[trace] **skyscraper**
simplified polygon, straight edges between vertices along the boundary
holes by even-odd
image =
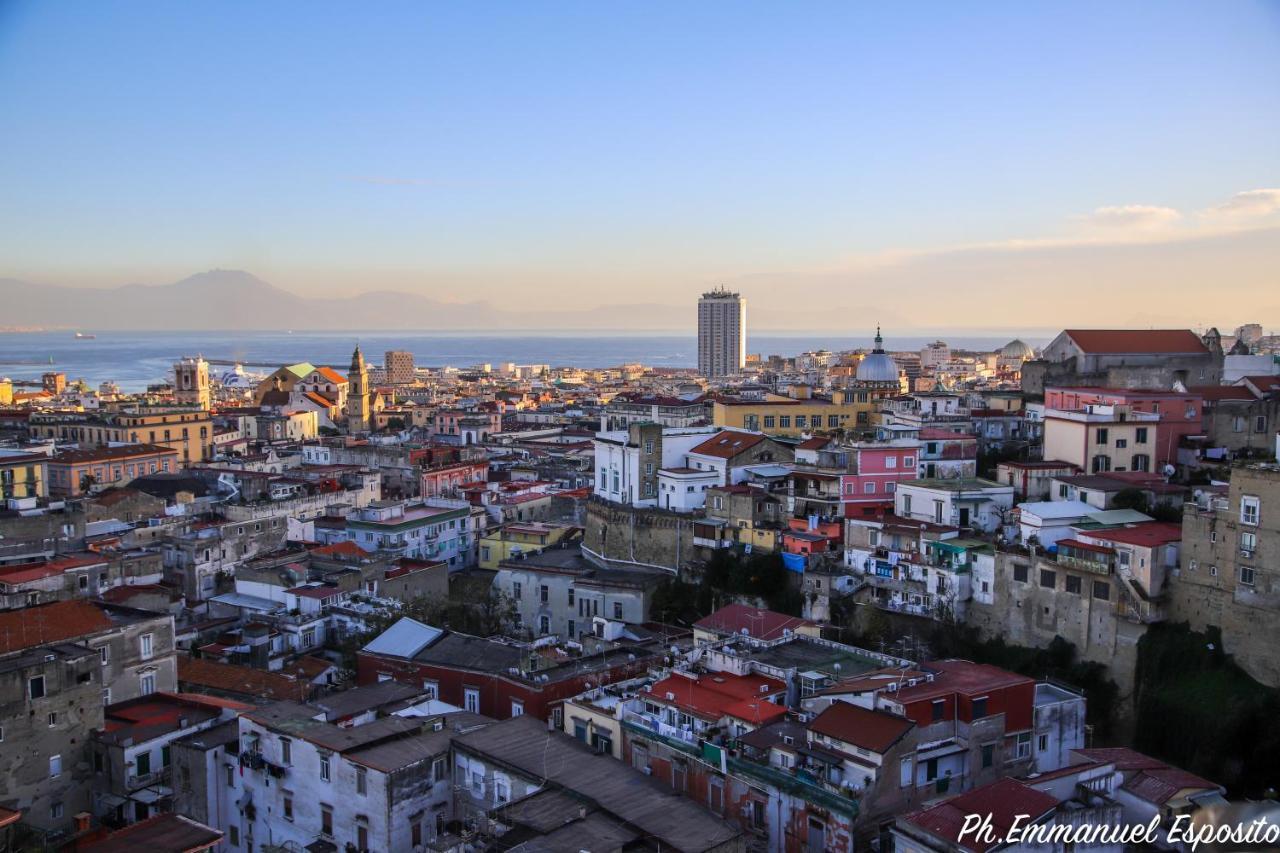
[[[728,291],[722,287],[703,294],[698,306],[698,358],[699,372],[706,378],[719,378],[740,372],[745,364],[746,302],[738,293]]]

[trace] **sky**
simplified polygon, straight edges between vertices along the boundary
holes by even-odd
[[[99,287],[170,282],[212,268],[242,269],[303,296],[328,297],[387,289],[517,310],[643,305],[669,311],[672,328],[692,325],[697,294],[720,283],[744,293],[753,329],[863,328],[872,316],[901,328],[1006,328],[1280,322],[1280,2],[571,3],[63,2],[0,1],[0,276],[38,283]],[[631,311],[617,310],[617,328],[629,328]]]

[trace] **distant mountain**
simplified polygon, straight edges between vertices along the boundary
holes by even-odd
[[[128,285],[104,289],[38,285],[14,279],[0,279],[0,298],[6,326],[58,326],[88,329],[259,330],[315,330],[376,329],[419,330],[629,328],[674,329],[688,326],[693,319],[692,308],[650,304],[611,306],[575,311],[514,312],[498,309],[485,302],[447,303],[414,294],[391,291],[375,291],[340,299],[305,298],[276,287],[245,271],[213,269],[167,285]]]

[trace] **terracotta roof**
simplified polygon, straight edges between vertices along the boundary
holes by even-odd
[[[765,440],[766,436],[759,434],[742,432],[731,430],[725,430],[715,435],[691,449],[689,453],[729,459]]]
[[[1188,353],[1206,354],[1208,350],[1198,335],[1187,329],[1157,330],[1068,329],[1064,331],[1083,352],[1094,354],[1134,354],[1147,353],[1180,354]]]
[[[327,660],[310,656],[301,656],[282,668],[280,672],[299,678],[311,681],[325,674],[329,669],[334,668],[335,664]]]
[[[1196,386],[1189,388],[1190,392],[1199,396],[1206,401],[1225,401],[1229,400],[1250,401],[1256,399],[1254,393],[1247,387],[1240,385],[1221,385],[1219,386]]]
[[[104,490],[95,496],[92,502],[102,506],[111,506],[133,497],[143,494],[138,490],[126,487],[117,487]]]
[[[826,447],[831,441],[830,437],[819,436],[815,436],[804,441],[797,445],[797,449],[806,450],[818,450]]]
[[[348,381],[346,377],[336,371],[332,368],[327,366],[316,367],[316,372],[328,381],[335,383],[344,383]]]
[[[315,404],[325,408],[334,406],[335,402],[314,391],[306,391],[303,396],[308,400]]]
[[[130,853],[142,849],[147,849],[172,853],[191,853],[208,850],[223,837],[224,833],[176,813],[163,813],[141,821],[111,834],[99,841],[81,842],[76,849],[96,853]]]
[[[695,679],[681,675],[672,675],[651,685],[645,695],[655,701],[673,703],[684,710],[715,721],[728,715],[758,725],[765,721],[785,717],[786,707],[766,701],[766,697],[785,693],[785,683],[764,676],[754,675],[741,676],[730,673],[709,673]]]
[[[309,685],[279,674],[253,668],[185,657],[178,657],[178,680],[181,685],[215,690],[242,696],[250,696],[272,700],[285,700],[304,701],[309,691]]]
[[[812,627],[815,623],[799,618],[742,604],[730,604],[695,622],[694,628],[726,634],[737,634],[744,633],[754,638],[768,640],[781,638],[786,630],[797,631],[800,627]]]
[[[956,659],[924,663],[923,668],[935,672],[935,680],[901,688],[897,693],[898,701],[906,703],[956,694],[975,696],[993,690],[1024,684],[1035,684],[1033,679],[991,665]]]
[[[901,819],[918,827],[965,850],[982,853],[1002,843],[1016,819],[1021,816],[1023,826],[1033,823],[1058,806],[1058,799],[1016,780],[1006,778],[952,798],[932,807],[906,815]],[[960,832],[968,815],[989,815],[995,841],[987,842],[970,832],[964,841],[960,841]]]
[[[98,607],[86,601],[70,600],[0,613],[0,654],[77,638],[108,629],[113,625],[111,619]]]
[[[361,558],[370,556],[370,553],[354,542],[349,540],[343,541],[318,547],[311,550],[311,554],[323,557],[334,557]]]
[[[1074,752],[1096,762],[1113,764],[1125,777],[1122,789],[1145,801],[1162,806],[1181,791],[1217,791],[1222,789],[1219,785],[1189,772],[1167,764],[1159,760],[1127,748],[1096,748],[1074,750]]]
[[[879,711],[874,711],[837,700],[808,725],[811,731],[881,754],[885,752],[902,738],[914,725],[910,720]]]
[[[101,461],[120,460],[157,455],[168,455],[177,456],[177,450],[167,447],[145,444],[133,444],[113,447],[106,447],[84,450],[66,450],[58,453],[49,461],[60,464],[78,464]]]
[[[1079,535],[1095,539],[1117,542],[1145,547],[1152,547],[1182,540],[1182,526],[1178,524],[1152,521],[1124,527],[1080,532]]]

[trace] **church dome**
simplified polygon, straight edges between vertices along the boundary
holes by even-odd
[[[1015,339],[1000,349],[1000,356],[1007,358],[1017,358],[1026,360],[1035,358],[1034,350],[1027,344],[1019,339]]]
[[[899,382],[899,371],[896,363],[884,352],[882,339],[878,327],[873,352],[863,358],[857,367],[856,378],[858,382]]]

